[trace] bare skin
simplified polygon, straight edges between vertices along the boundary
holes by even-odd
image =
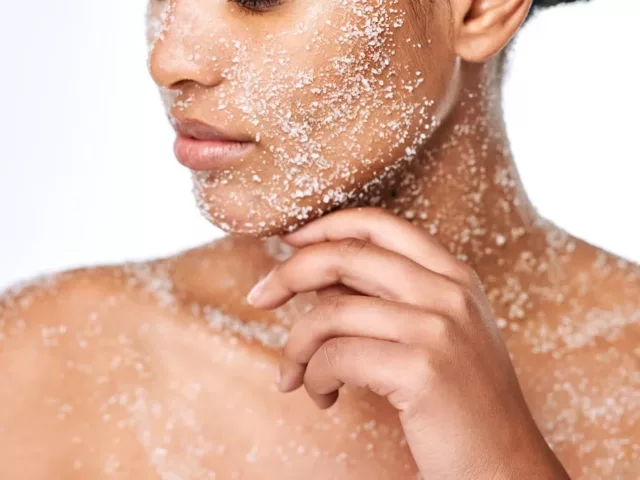
[[[310,19],[303,0],[259,16],[241,17],[236,4],[174,0],[149,57],[153,77],[164,90],[174,89],[167,111],[174,120],[195,119],[255,138],[254,119],[260,120],[261,140],[249,156],[230,168],[194,172],[197,198],[207,218],[233,234],[210,245],[150,263],[73,271],[5,293],[0,304],[0,445],[2,478],[296,479],[415,478],[419,470],[425,478],[559,478],[581,478],[630,478],[640,467],[638,346],[640,269],[568,235],[538,217],[522,189],[510,153],[499,106],[499,65],[494,56],[516,32],[529,6],[529,1],[458,2],[426,12],[431,38],[418,39],[422,16],[407,17],[391,63],[397,74],[357,83],[373,85],[369,106],[358,106],[367,122],[332,120],[344,133],[333,137],[320,120],[306,129],[307,143],[279,115],[293,86],[287,72],[330,63],[336,55],[329,32],[343,31],[335,24],[319,36],[328,40],[316,55],[282,53],[280,49],[302,44],[299,37],[281,36],[273,51],[290,61],[258,82],[234,68],[260,73],[254,62],[270,39],[243,50],[245,32],[261,32],[256,26]],[[433,125],[399,164],[396,152],[370,157],[357,152],[401,151],[415,144],[376,127],[378,118],[393,119],[422,103],[427,93]],[[408,93],[399,112],[376,95],[407,66],[428,70],[420,61],[433,62],[430,77]],[[272,81],[283,86],[265,109],[241,110],[254,85]],[[335,147],[308,164],[294,159],[301,150],[313,151],[329,137]],[[261,297],[246,298],[252,286],[276,267]],[[235,114],[223,118],[215,105],[223,91]],[[429,54],[417,60],[406,45],[426,44],[431,39]],[[313,121],[336,105],[329,103],[304,110]],[[327,2],[330,19],[350,19],[339,7]],[[242,40],[208,41],[210,31],[222,39],[225,28]],[[405,131],[421,130],[419,116],[409,114]],[[354,107],[346,90],[335,101],[349,112]],[[354,204],[382,206],[387,211],[346,208]],[[384,8],[376,18],[400,25]],[[362,124],[381,135],[362,136]]]
[[[395,408],[374,394],[355,388],[343,393],[337,405],[326,412],[320,411],[303,390],[286,395],[277,392],[274,381],[280,360],[279,348],[266,348],[258,341],[247,341],[248,334],[229,335],[230,328],[211,326],[213,314],[194,313],[194,304],[206,312],[208,304],[243,323],[287,326],[304,318],[305,305],[318,303],[301,295],[288,307],[265,313],[248,306],[243,294],[257,278],[279,263],[261,241],[231,237],[147,268],[109,268],[72,272],[58,277],[51,285],[27,287],[17,298],[5,300],[3,312],[2,441],[4,478],[46,478],[54,473],[62,478],[160,478],[170,472],[203,479],[214,472],[221,478],[297,478],[301,475],[319,478],[412,478],[415,467]],[[560,304],[531,307],[524,319],[512,321],[501,332],[513,360],[525,398],[540,428],[573,478],[594,478],[606,471],[611,476],[627,477],[637,466],[637,412],[634,408],[637,330],[632,322],[618,326],[605,320],[600,325],[578,315],[565,333],[558,319],[573,314],[569,297]],[[613,256],[597,264],[585,262],[586,279],[617,306],[632,298],[628,277],[635,269],[620,270]],[[517,467],[540,464],[540,451],[511,444],[512,449],[499,449]],[[547,325],[558,346],[542,353],[543,339],[526,332],[539,332]],[[488,428],[486,415],[478,419],[497,446],[504,432]],[[457,380],[469,387],[468,367],[456,369]],[[442,442],[426,439],[430,451],[440,451]],[[509,316],[506,307],[493,304],[497,315]],[[331,325],[348,325],[349,318],[328,320]],[[465,400],[477,411],[477,395]],[[498,418],[513,422],[513,416],[499,412]],[[621,456],[614,465],[605,460],[614,454]],[[585,255],[597,251],[580,243]],[[430,409],[428,418],[439,418],[438,410]],[[519,393],[516,386],[500,400]],[[388,318],[386,323],[397,326],[398,318]],[[591,288],[581,293],[594,300]],[[437,398],[449,398],[445,388]],[[500,406],[486,401],[480,406]],[[574,281],[571,288],[583,288]]]

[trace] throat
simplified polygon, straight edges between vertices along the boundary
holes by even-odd
[[[482,278],[485,263],[493,265],[508,252],[533,247],[527,239],[544,237],[553,227],[538,216],[526,194],[514,162],[502,117],[499,80],[484,80],[481,84],[462,89],[454,106],[415,160],[399,173],[392,186],[381,197],[380,205],[430,233],[458,259],[471,265]],[[546,249],[541,243],[538,248]]]

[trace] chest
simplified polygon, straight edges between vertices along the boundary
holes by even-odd
[[[416,470],[396,414],[383,400],[368,392],[357,390],[343,391],[338,405],[327,411],[318,410],[303,390],[284,395],[275,388],[278,352],[257,341],[247,341],[248,332],[230,332],[230,320],[217,319],[227,327],[172,321],[158,322],[142,331],[145,348],[136,347],[137,352],[144,351],[134,366],[122,361],[112,373],[119,392],[93,405],[88,419],[95,424],[94,436],[119,438],[118,445],[111,448],[121,465],[137,464],[152,478],[223,478],[300,479],[415,478]],[[267,331],[252,325],[253,333]],[[119,358],[135,358],[121,353]]]
[[[638,352],[639,330],[630,318],[617,319],[606,317],[583,322],[558,321],[523,324],[520,329],[503,332],[523,391],[536,422],[547,440],[571,474],[585,478],[634,478],[640,470],[640,370]]]
[[[132,341],[110,351],[103,364],[109,365],[113,388],[87,409],[94,439],[119,439],[109,450],[121,466],[135,464],[152,478],[268,478],[317,478],[356,479],[415,478],[415,468],[396,414],[383,399],[364,391],[344,390],[337,405],[327,411],[318,411],[302,389],[287,396],[276,391],[274,382],[279,356],[277,345],[285,337],[288,327],[303,308],[297,308],[272,322],[248,321],[212,310],[193,316],[162,318],[131,334]],[[578,334],[561,338],[546,331],[547,327],[533,324],[504,334],[526,399],[541,430],[572,475],[593,478],[629,475],[639,467],[640,375],[632,343],[639,339],[628,329],[606,336],[594,331],[580,343]]]

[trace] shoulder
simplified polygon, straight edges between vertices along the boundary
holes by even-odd
[[[56,322],[70,322],[101,309],[113,307],[145,291],[162,296],[161,262],[96,267],[79,269],[43,276],[12,287],[0,295],[0,322],[18,324],[26,332],[36,329],[44,324],[52,324]]]
[[[105,421],[105,408],[110,411],[119,405],[110,403],[123,384],[136,391],[153,392],[171,377],[172,368],[192,361],[190,346],[214,335],[208,325],[237,327],[242,322],[220,322],[221,315],[214,315],[209,323],[201,314],[223,305],[227,312],[244,321],[259,320],[243,301],[247,289],[277,261],[278,251],[271,252],[259,241],[224,240],[165,259],[149,262],[75,270],[41,278],[13,288],[0,295],[0,446],[8,458],[38,458],[38,462],[0,462],[0,478],[46,478],[62,464],[73,465],[65,448],[51,448],[63,439],[78,437],[91,440],[71,447],[88,448],[122,437],[123,452],[136,452],[136,441],[118,430],[121,421],[128,421],[126,411],[116,420]],[[74,471],[55,475],[60,478],[72,478]],[[93,457],[96,452],[81,453],[77,456]],[[267,321],[261,313],[259,321]]]
[[[123,297],[119,286],[124,282],[117,267],[102,267],[70,271],[39,278],[14,287],[0,295],[0,397],[3,405],[0,411],[0,447],[6,454],[7,462],[0,462],[0,478],[44,478],[55,470],[61,454],[59,450],[50,447],[65,438],[64,428],[70,429],[79,427],[74,421],[74,413],[69,393],[78,398],[89,398],[91,392],[89,379],[94,378],[91,371],[104,355],[101,349],[90,348],[95,341],[99,315],[107,309],[114,308]],[[27,463],[9,460],[27,456],[37,456],[38,462]]]
[[[224,238],[211,244],[183,252],[175,256],[154,261],[73,270],[40,278],[12,288],[0,295],[0,354],[5,358],[16,355],[22,357],[30,351],[53,344],[68,345],[56,351],[71,349],[85,343],[79,340],[90,336],[91,329],[100,328],[100,338],[109,338],[119,333],[141,328],[150,321],[187,322],[195,307],[207,306],[251,321],[257,312],[245,302],[245,297],[250,288],[279,261],[291,253],[271,241],[237,238]]]
[[[128,263],[120,265],[83,268],[46,276],[15,286],[0,294],[0,341],[4,342],[3,351],[11,339],[45,341],[48,335],[85,327],[91,318],[117,316],[117,321],[122,322],[123,318],[145,312],[155,316],[175,314],[195,303],[217,307],[243,310],[245,296],[254,283],[277,263],[290,255],[292,251],[275,240],[262,240],[245,237],[225,237],[209,244],[183,252],[174,256],[147,262]]]
[[[156,371],[163,371],[164,366],[154,345],[160,333],[168,337],[175,335],[179,308],[172,291],[169,266],[165,260],[153,262],[73,270],[37,279],[15,287],[0,295],[0,397],[2,401],[0,412],[0,448],[8,458],[37,458],[38,462],[27,463],[16,461],[0,462],[0,478],[47,478],[55,471],[57,478],[75,478],[73,471],[59,471],[61,465],[73,466],[73,460],[66,455],[98,459],[99,453],[85,451],[121,434],[123,443],[133,441],[117,429],[129,417],[123,416],[106,423],[104,409],[114,408],[110,402],[122,385],[134,385],[150,389]],[[68,445],[76,437],[84,441]],[[159,334],[155,334],[154,325],[158,325]]]
[[[25,379],[23,387],[30,390],[46,377],[55,378],[57,369],[65,369],[64,364],[68,359],[84,355],[84,351],[90,351],[97,355],[103,350],[103,345],[136,328],[140,323],[139,318],[165,316],[169,319],[174,299],[168,273],[163,261],[156,262],[78,269],[46,276],[15,286],[0,295],[0,356],[2,360],[0,371],[0,392],[3,384],[15,382],[18,375]]]
[[[89,269],[81,269],[43,276],[14,286],[0,294],[0,321],[6,324],[11,323],[25,331],[31,330],[39,324],[39,319],[51,321],[60,317],[70,318],[77,309],[107,298],[109,293],[116,291],[117,276],[118,269],[111,267],[102,267]]]

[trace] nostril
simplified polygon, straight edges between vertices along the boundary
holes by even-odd
[[[182,79],[170,85],[168,88],[172,90],[183,90],[189,84],[194,82],[192,80]]]

